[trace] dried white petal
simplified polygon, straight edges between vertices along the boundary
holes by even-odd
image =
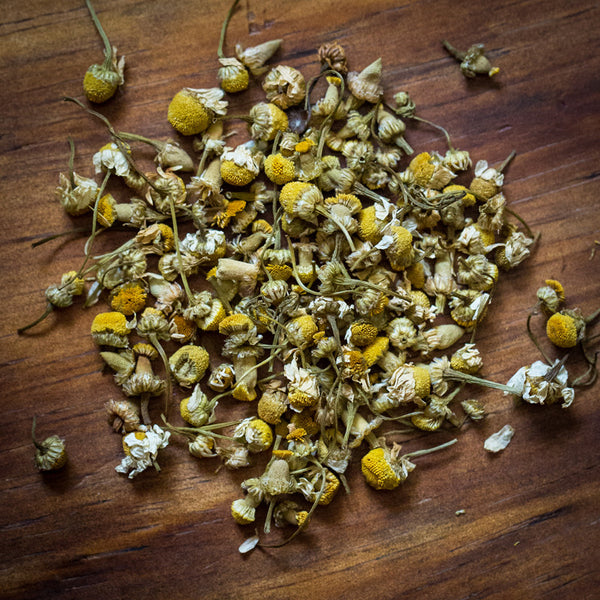
[[[257,545],[259,541],[259,537],[255,535],[247,539],[240,545],[238,550],[242,554],[249,552],[254,549]]]
[[[485,440],[484,444],[484,448],[486,451],[495,453],[504,450],[510,442],[514,434],[514,429],[509,425],[505,425],[502,429],[495,433]]]

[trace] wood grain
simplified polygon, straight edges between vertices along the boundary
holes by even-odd
[[[114,473],[121,456],[120,439],[105,422],[103,403],[119,394],[87,332],[98,306],[84,312],[78,305],[54,315],[26,336],[16,336],[16,329],[44,310],[43,290],[80,261],[84,238],[72,235],[32,250],[31,242],[81,224],[65,215],[53,197],[59,173],[67,168],[69,135],[76,143],[75,170],[91,177],[90,157],[106,140],[103,128],[61,97],[82,97],[81,80],[87,66],[101,60],[102,47],[82,0],[4,2],[0,26],[1,123],[0,178],[2,208],[0,354],[4,415],[0,436],[1,501],[0,598],[159,598],[250,599],[362,598],[597,599],[600,555],[600,468],[598,387],[579,392],[572,408],[519,406],[498,392],[472,392],[486,402],[488,416],[483,423],[465,426],[452,450],[420,459],[415,473],[395,492],[377,493],[363,484],[357,457],[349,470],[350,495],[340,494],[334,503],[317,511],[308,531],[283,548],[261,550],[242,558],[236,548],[253,531],[233,524],[228,509],[250,471],[215,473],[218,463],[194,461],[179,442],[162,454],[161,471],[128,481]],[[490,3],[425,0],[341,2],[337,0],[245,0],[231,23],[228,39],[250,45],[279,37],[284,40],[278,60],[298,68],[308,77],[318,73],[317,46],[337,39],[345,46],[351,68],[359,70],[381,55],[387,99],[402,88],[410,92],[422,116],[447,127],[457,147],[469,150],[473,158],[498,163],[514,149],[518,155],[507,170],[505,192],[511,205],[543,236],[532,258],[504,277],[479,338],[487,377],[502,382],[538,355],[524,332],[527,313],[544,278],[559,278],[566,287],[569,305],[590,314],[600,303],[600,219],[598,210],[600,85],[599,6],[593,1],[500,0]],[[165,118],[168,101],[182,86],[211,87],[215,83],[217,35],[228,4],[211,0],[200,3],[178,0],[96,0],[95,7],[112,41],[127,58],[127,85],[102,110],[118,129],[160,138],[174,135]],[[463,47],[482,41],[501,71],[496,80],[466,80],[440,45],[444,37]],[[66,438],[71,460],[63,471],[40,476],[33,464],[29,428],[36,413],[40,438],[56,433]],[[498,457],[483,452],[483,439],[508,422],[517,430],[512,444]],[[438,132],[420,125],[409,132],[408,139],[416,149],[444,149]],[[232,102],[241,113],[262,96],[259,87]],[[575,351],[568,363],[577,374],[585,365]],[[450,434],[443,432],[427,441],[445,441]]]

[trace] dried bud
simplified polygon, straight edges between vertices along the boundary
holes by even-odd
[[[334,42],[329,42],[321,45],[318,50],[319,59],[323,65],[338,72],[342,75],[345,75],[348,71],[346,60],[346,56],[344,48],[336,41]]]

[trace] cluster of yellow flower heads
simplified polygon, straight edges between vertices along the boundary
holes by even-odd
[[[349,71],[343,48],[336,42],[320,47],[321,75],[307,83],[299,70],[285,65],[265,66],[280,47],[280,39],[252,48],[236,47],[236,59],[220,56],[219,87],[177,91],[166,111],[169,123],[181,136],[193,136],[194,157],[184,149],[186,140],[162,142],[111,130],[111,141],[92,158],[102,184],[72,172],[61,176],[56,196],[70,215],[92,212],[94,227],[83,266],[46,293],[50,308],[67,306],[84,291],[83,277],[92,282],[85,298],[89,306],[105,296],[111,310],[95,316],[91,332],[125,397],[106,403],[109,422],[124,438],[125,455],[117,470],[132,477],[153,465],[172,434],[186,437],[191,455],[221,460],[229,469],[249,466],[255,453],[271,452],[264,474],[243,481],[244,496],[231,504],[232,517],[243,526],[255,522],[259,505],[268,505],[264,530],[288,524],[305,529],[316,506],[327,504],[346,483],[344,474],[358,451],[366,483],[376,489],[395,489],[416,466],[410,459],[451,445],[463,421],[484,416],[483,405],[460,395],[466,382],[483,382],[475,376],[484,364],[473,337],[488,309],[501,272],[518,266],[530,253],[535,236],[509,219],[502,171],[481,160],[473,166],[468,151],[454,149],[446,135],[447,149],[415,153],[404,136],[418,116],[408,92],[397,92],[391,104],[384,96],[381,59],[358,71]],[[262,85],[266,97],[241,120],[247,124],[248,141],[231,148],[226,141],[240,121],[227,116],[230,95],[251,85]],[[548,321],[548,336],[559,347],[572,347],[582,338],[582,324],[571,312],[554,310]],[[92,261],[91,248],[97,231],[119,227],[137,232],[128,242]],[[136,166],[133,142],[150,143],[156,150],[157,171],[143,174]],[[122,180],[124,201],[103,192],[108,178]],[[246,416],[232,421],[221,418],[237,400],[245,404]],[[181,424],[174,424],[168,408],[179,396]],[[400,444],[425,444],[427,448],[402,454]],[[429,432],[436,432],[436,446],[426,441]],[[388,433],[399,425],[409,434]]]

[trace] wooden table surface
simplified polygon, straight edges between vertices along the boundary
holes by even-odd
[[[100,305],[84,311],[79,303],[54,315],[27,335],[17,336],[16,329],[44,310],[44,289],[81,261],[85,236],[72,235],[32,249],[31,242],[82,224],[64,213],[54,197],[59,171],[67,171],[69,135],[76,144],[75,171],[92,177],[91,156],[108,139],[101,124],[61,98],[66,95],[83,99],[81,80],[88,65],[101,60],[102,45],[82,0],[4,0],[0,19],[1,118],[0,195],[2,204],[1,371],[4,413],[0,430],[0,598],[158,598],[249,599],[364,598],[591,599],[600,597],[600,463],[598,386],[578,392],[572,408],[517,406],[499,391],[472,391],[488,407],[485,421],[465,425],[457,435],[459,443],[442,454],[422,458],[406,482],[394,492],[377,492],[365,486],[357,454],[347,473],[351,491],[315,513],[309,529],[287,546],[240,555],[237,548],[253,529],[236,525],[230,517],[230,502],[240,496],[239,483],[257,470],[215,472],[218,462],[194,460],[178,441],[161,454],[162,473],[147,472],[130,482],[114,470],[122,455],[119,438],[106,423],[103,404],[120,394],[88,333]],[[562,281],[569,305],[589,314],[600,305],[599,127],[600,91],[600,8],[593,0],[498,0],[492,3],[423,0],[342,2],[338,0],[242,0],[228,32],[227,44],[254,45],[275,37],[284,39],[277,61],[301,69],[307,78],[319,72],[316,50],[322,42],[337,40],[345,47],[351,69],[359,70],[380,56],[383,60],[386,99],[404,89],[415,99],[419,115],[447,127],[456,146],[497,165],[514,149],[517,155],[506,172],[505,193],[509,203],[542,237],[534,253],[523,265],[501,277],[495,300],[477,337],[486,377],[505,383],[518,368],[541,358],[526,334],[526,319],[538,289],[548,277]],[[169,100],[182,87],[214,87],[219,29],[229,4],[212,0],[96,0],[95,7],[111,40],[127,58],[126,86],[100,110],[121,130],[163,139],[174,134],[165,116]],[[501,72],[493,79],[467,80],[439,43],[445,37],[463,48],[481,41]],[[36,414],[40,439],[55,433],[66,439],[70,459],[63,471],[42,475],[35,469],[29,431]],[[444,140],[434,129],[411,127],[406,136],[417,150],[444,150]],[[483,440],[509,422],[516,432],[510,447],[495,457],[483,451]],[[231,102],[242,113],[261,97],[260,87]],[[575,375],[586,367],[576,349],[566,363]]]

